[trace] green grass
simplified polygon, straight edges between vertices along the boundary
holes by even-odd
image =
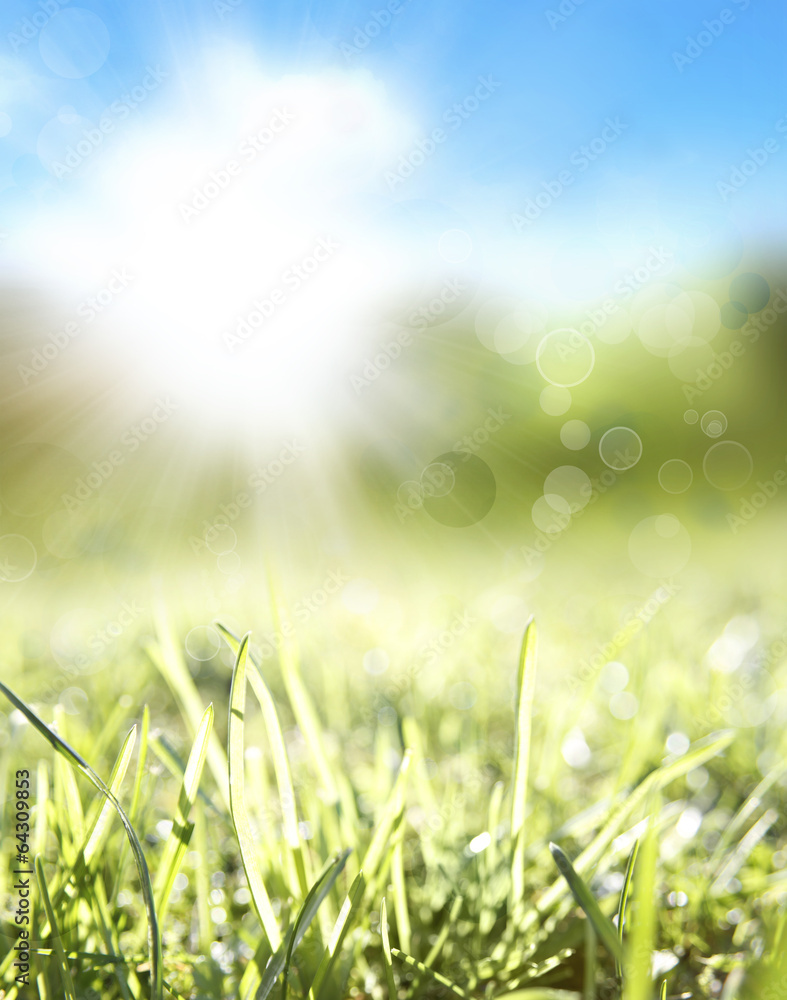
[[[471,675],[483,697],[468,711],[413,696],[412,685],[399,685],[393,705],[365,678],[352,699],[336,698],[337,654],[302,656],[291,642],[276,661],[254,662],[252,638],[220,628],[234,663],[228,670],[217,656],[196,678],[174,627],[159,608],[156,640],[140,635],[132,698],[108,714],[112,677],[97,675],[88,709],[78,715],[48,710],[0,685],[7,707],[3,725],[18,734],[3,752],[0,778],[9,790],[15,767],[31,768],[36,885],[31,932],[35,971],[29,991],[16,989],[11,954],[0,961],[3,1000],[26,996],[125,999],[148,997],[326,1000],[349,997],[385,1000],[448,997],[535,1000],[646,1000],[684,996],[776,1000],[784,995],[785,903],[782,738],[779,728],[706,731],[696,721],[707,717],[706,693],[680,684],[679,676],[642,677],[651,694],[646,721],[609,724],[589,683],[580,717],[595,760],[579,771],[564,759],[560,747],[577,722],[575,703],[540,679],[551,665],[536,662],[534,624],[527,629],[518,667],[489,658]],[[10,797],[3,816],[2,879],[9,886],[14,846]],[[678,755],[666,753],[663,739],[677,727],[690,732],[694,742]],[[700,828],[684,832],[694,809],[702,816]],[[16,935],[4,912],[6,941]]]

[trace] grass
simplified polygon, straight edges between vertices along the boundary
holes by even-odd
[[[16,742],[3,752],[0,778],[7,789],[15,768],[40,758],[31,790],[36,879],[31,928],[33,971],[30,989],[14,984],[13,951],[0,961],[3,1000],[28,996],[82,998],[275,998],[302,1000],[507,997],[511,1000],[654,1000],[664,997],[778,998],[785,996],[785,904],[783,795],[785,774],[778,728],[706,731],[695,721],[707,717],[705,695],[662,675],[642,682],[653,694],[646,720],[610,728],[587,689],[579,718],[598,761],[579,769],[566,761],[565,741],[576,728],[575,705],[558,689],[544,702],[537,687],[535,625],[528,625],[517,670],[488,658],[474,678],[481,697],[473,709],[457,710],[414,696],[418,678],[398,687],[392,704],[381,690],[359,682],[355,700],[337,697],[337,663],[287,646],[276,663],[255,661],[252,639],[217,625],[233,659],[228,672],[217,655],[198,677],[160,607],[155,638],[139,636],[133,699],[107,714],[112,680],[99,674],[90,708],[78,715],[44,709],[1,684]],[[13,830],[9,797],[3,815],[2,884],[12,885]],[[666,753],[664,741],[678,721],[694,740],[677,753]],[[679,705],[658,696],[663,685],[682,694]],[[16,935],[5,911],[3,928],[9,941]]]

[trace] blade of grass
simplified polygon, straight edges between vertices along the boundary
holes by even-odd
[[[54,901],[57,906],[66,892],[73,895],[74,891],[73,886],[78,885],[83,879],[91,861],[101,848],[108,832],[108,825],[114,810],[109,799],[100,800],[100,807],[88,832],[85,842],[81,847],[74,865],[55,894]],[[113,795],[117,797],[129,763],[136,739],[136,725],[129,732],[113,767],[109,782],[109,788]]]
[[[380,817],[378,824],[363,859],[361,867],[367,874],[367,879],[370,885],[377,876],[384,854],[392,851],[391,842],[391,835],[404,808],[404,795],[413,751],[408,748],[404,753],[392,791]]]
[[[36,854],[43,854],[46,842],[47,822],[47,808],[49,797],[49,779],[46,762],[40,759],[37,768],[36,801],[36,811],[33,849]]]
[[[56,759],[54,770],[54,800],[56,812],[60,815],[67,813],[69,817],[69,823],[59,825],[59,837],[63,859],[71,868],[77,863],[79,846],[85,841],[85,824],[81,798],[75,775],[67,760],[61,756]]]
[[[161,734],[151,735],[149,745],[160,762],[166,767],[169,772],[181,782],[185,773],[185,763]],[[222,811],[201,788],[198,793],[198,797],[211,811],[217,817],[229,820],[229,814]]]
[[[208,847],[205,811],[202,801],[198,798],[196,803],[195,826],[195,847],[201,862],[196,866],[195,877],[195,888],[198,932],[197,939],[200,952],[204,954],[209,950],[211,938],[211,928],[209,898],[210,887],[208,867],[205,861],[207,857]]]
[[[274,701],[267,684],[252,662],[252,669],[248,671],[248,677],[261,708],[270,744],[282,812],[282,826],[285,840],[288,846],[290,859],[294,867],[297,884],[289,886],[293,892],[305,895],[308,890],[306,872],[299,831],[294,788],[282,731]],[[237,658],[240,652],[240,643],[228,629],[217,623],[216,627]],[[250,659],[248,647],[244,659]],[[247,670],[244,662],[244,676]]]
[[[620,897],[617,915],[617,929],[618,935],[621,945],[623,944],[623,939],[627,905],[632,879],[635,864],[639,846],[638,839],[634,844],[630,853],[628,861],[623,885]],[[618,976],[622,977],[623,971],[621,962],[616,959],[616,968]]]
[[[148,940],[150,957],[151,993],[153,1000],[162,1000],[162,960],[161,941],[148,866],[137,835],[121,805],[103,781],[77,751],[47,726],[29,706],[14,694],[10,689],[0,682],[0,690],[50,744],[57,753],[61,755],[75,767],[110,801],[117,812],[126,831],[137,869],[148,921]]]
[[[288,975],[292,957],[317,913],[320,906],[332,888],[344,867],[351,852],[349,848],[328,861],[310,890],[298,914],[290,937],[283,968],[284,977],[283,981],[282,1000],[286,1000],[288,985]],[[259,993],[258,1000],[262,1000],[268,995]],[[273,960],[269,967],[273,966]]]
[[[341,909],[333,930],[318,967],[309,994],[309,1000],[319,1000],[324,985],[339,955],[345,937],[349,930],[365,891],[365,881],[363,872],[359,871],[351,886]]]
[[[315,741],[313,752],[320,773],[326,764],[332,781],[326,787],[333,790],[328,797],[334,804],[339,816],[343,841],[356,848],[355,838],[357,815],[352,787],[343,773],[336,774],[329,761],[316,711],[303,683],[298,669],[297,676],[304,693],[304,698],[296,697],[297,705],[290,695],[293,710],[306,739],[310,738],[304,730],[304,725]],[[250,651],[249,657],[251,664],[249,677],[252,688],[261,704],[265,697],[264,684],[259,665]],[[240,640],[232,630],[219,621],[214,621],[214,626],[226,641],[235,656]],[[285,670],[284,678],[287,685],[287,674]],[[332,796],[334,790],[336,795],[335,802]],[[299,718],[298,712],[305,713]],[[307,713],[311,717],[306,719]]]
[[[749,855],[779,818],[779,813],[774,809],[769,809],[758,819],[724,860],[710,888],[711,895],[720,895],[725,892],[728,881],[736,875]]]
[[[555,954],[540,962],[529,964],[524,974],[506,983],[506,988],[512,990],[518,990],[525,984],[543,976],[557,968],[575,953],[570,949],[562,949]],[[592,928],[592,924],[587,920],[586,924]]]
[[[512,993],[500,994],[495,1000],[580,1000],[580,994],[575,992],[558,989],[544,988],[535,987],[516,991]]]
[[[196,798],[205,762],[213,723],[214,713],[212,703],[204,713],[190,753],[178,799],[175,818],[161,857],[154,887],[158,912],[162,920],[168,906],[170,895],[193,829],[189,817]]]
[[[299,912],[288,939],[286,950],[283,942],[277,951],[268,962],[256,993],[256,1000],[265,1000],[272,990],[280,974],[285,971],[285,985],[292,955],[302,940],[322,904],[344,868],[352,849],[347,849],[328,860],[310,890]],[[249,990],[240,994],[245,997],[249,995]],[[283,993],[286,998],[286,984]]]
[[[526,628],[521,648],[518,671],[516,694],[515,747],[511,809],[511,839],[512,843],[511,884],[509,907],[510,915],[522,908],[524,894],[525,824],[527,805],[527,786],[529,766],[532,709],[535,690],[536,666],[536,627],[532,618]]]
[[[189,727],[192,738],[196,736],[204,709],[204,703],[186,666],[181,650],[176,646],[163,602],[160,597],[155,603],[153,614],[158,643],[147,643],[145,651],[167,684]],[[227,764],[225,750],[214,733],[209,743],[207,761],[223,802],[228,806],[229,794],[227,783]]]
[[[386,898],[382,898],[380,913],[380,929],[383,952],[383,956],[389,997],[388,1000],[397,1000],[397,991],[393,974],[392,957],[388,930]]]
[[[391,877],[394,889],[394,907],[399,940],[404,950],[411,951],[411,927],[407,902],[405,873],[404,866],[403,847],[405,824],[400,822],[398,829],[393,850],[391,864]]]
[[[587,919],[585,927],[585,945],[583,979],[583,1000],[595,1000],[596,990],[596,959],[597,937],[592,922]]]
[[[453,929],[461,909],[464,900],[461,895],[457,895],[452,903],[448,918],[444,923],[424,962],[425,967],[431,968],[437,959],[449,935]]]
[[[421,973],[426,975],[464,1000],[468,1000],[470,994],[446,977],[429,968],[423,963],[396,948],[391,948],[391,954],[412,968]]]
[[[558,869],[564,877],[574,898],[593,925],[595,932],[613,957],[617,960],[622,960],[623,950],[614,926],[601,910],[596,899],[584,881],[577,873],[568,857],[557,844],[550,843],[549,847]]]
[[[246,804],[244,764],[244,738],[246,691],[246,671],[250,633],[242,639],[238,651],[231,685],[228,730],[228,755],[230,812],[238,841],[243,865],[256,914],[263,928],[271,949],[274,953],[281,945],[281,936],[268,894],[259,871],[254,842]]]
[[[647,1000],[652,996],[651,957],[654,947],[656,928],[656,916],[655,893],[658,847],[656,818],[659,812],[658,796],[654,796],[647,829],[644,835],[634,885],[635,917],[632,921],[632,930],[625,950],[623,1000]]]
[[[137,763],[131,804],[128,815],[131,822],[136,825],[138,817],[141,788],[147,754],[150,715],[148,706],[144,705],[142,715],[140,737],[137,755]],[[116,899],[125,869],[127,858],[127,842],[124,841],[121,850],[112,891],[110,898]]]
[[[288,695],[296,720],[314,760],[326,800],[329,804],[334,805],[339,801],[339,794],[322,736],[322,728],[311,699],[308,695],[300,673],[299,658],[296,640],[282,625],[282,613],[279,595],[281,589],[274,579],[272,569],[268,569],[268,581],[275,632],[283,637],[279,652],[279,657],[282,675]]]
[[[113,810],[110,800],[105,800],[91,830],[83,852],[85,864],[89,865],[92,859],[102,847],[108,831],[107,829]],[[119,754],[110,777],[109,788],[113,795],[117,797],[124,779],[136,741],[136,724],[129,732]]]
[[[728,730],[712,734],[698,741],[682,756],[668,761],[652,771],[627,795],[619,806],[613,810],[603,827],[590,844],[575,861],[574,868],[581,874],[597,863],[633,812],[652,794],[720,753],[730,745],[735,737],[734,731]],[[536,907],[530,910],[522,922],[520,929],[524,930],[542,919],[544,914],[564,898],[568,885],[561,879],[553,883],[540,897]]]
[[[143,708],[141,724],[141,736],[139,746],[135,779],[129,815],[132,821],[136,821],[140,798],[142,782],[147,755],[150,715],[149,708],[146,703]]]
[[[744,827],[747,821],[751,816],[761,805],[764,797],[775,782],[781,777],[785,770],[785,764],[781,764],[771,769],[768,773],[759,783],[736,813],[723,832],[709,860],[710,869],[717,871],[722,858],[732,841]]]
[[[54,947],[54,952],[58,961],[58,967],[66,1000],[76,1000],[76,992],[69,965],[64,948],[48,891],[40,855],[36,855],[34,865],[39,892],[46,912]]]
[[[660,992],[660,1000],[667,1000],[667,983],[666,979],[662,981]]]

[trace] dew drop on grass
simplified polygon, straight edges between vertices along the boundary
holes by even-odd
[[[601,686],[607,693],[614,694],[624,690],[628,684],[629,678],[629,674],[627,669],[624,664],[618,661],[609,661],[602,669],[599,678],[599,682]]]
[[[468,846],[468,851],[472,854],[479,854],[491,844],[491,834],[485,831],[472,839]]]
[[[683,840],[690,840],[696,835],[702,822],[702,814],[701,810],[694,806],[690,806],[683,810],[678,820],[676,826],[676,832]]]
[[[390,659],[386,651],[378,646],[369,650],[364,654],[363,661],[364,670],[371,675],[378,676],[386,671],[390,663]]]
[[[575,728],[570,731],[565,738],[561,746],[561,754],[568,765],[573,768],[581,769],[587,766],[590,762],[592,754],[590,749],[581,730]]]
[[[681,732],[673,732],[667,738],[666,743],[666,747],[669,753],[681,756],[685,754],[689,748],[690,741],[687,735]]]
[[[623,691],[615,694],[610,698],[609,707],[610,713],[616,718],[623,721],[629,720],[635,716],[639,708],[639,703],[636,697],[632,693]]]

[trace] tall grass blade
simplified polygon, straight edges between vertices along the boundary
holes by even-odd
[[[268,894],[260,875],[252,832],[246,804],[244,764],[244,739],[246,688],[246,670],[250,633],[240,643],[232,678],[230,697],[228,729],[228,756],[230,812],[238,841],[243,865],[252,899],[253,906],[267,938],[271,950],[275,952],[281,944],[281,936]]]
[[[0,690],[50,744],[54,749],[75,767],[110,801],[117,812],[126,831],[137,869],[147,916],[151,975],[151,997],[155,1000],[163,1000],[161,939],[148,866],[140,843],[131,823],[121,805],[107,786],[80,754],[47,726],[25,703],[0,681]]]
[[[391,836],[403,811],[404,797],[412,755],[412,751],[408,748],[404,753],[394,785],[363,859],[361,867],[367,874],[367,879],[370,885],[377,875],[386,852],[392,853]]]
[[[585,946],[583,980],[583,1000],[595,1000],[596,990],[596,963],[597,937],[592,922],[588,919],[585,923]]]
[[[429,977],[464,1000],[468,1000],[470,994],[446,977],[428,967],[420,961],[396,948],[391,948],[391,954],[412,968]]]
[[[620,833],[628,819],[642,804],[651,795],[723,751],[731,744],[735,737],[734,731],[727,730],[712,734],[696,742],[684,755],[668,761],[652,771],[627,795],[619,806],[613,811],[601,830],[586,849],[579,855],[574,864],[575,870],[581,874],[585,872],[598,862],[616,836]],[[537,911],[534,907],[527,915],[522,924],[523,930],[540,920],[543,914],[563,899],[568,885],[561,879],[552,884],[539,898]]]
[[[593,925],[595,932],[613,957],[617,960],[622,960],[623,950],[614,926],[601,910],[596,899],[584,881],[577,873],[568,857],[557,844],[550,843],[549,847],[556,864],[567,883],[574,898]]]
[[[512,993],[500,994],[495,1000],[581,1000],[579,993],[558,989],[534,987],[516,991]]]
[[[282,614],[278,598],[278,588],[269,571],[269,586],[274,624],[277,634],[284,636],[280,649],[280,662],[283,679],[296,720],[312,755],[317,769],[326,801],[334,806],[339,800],[339,793],[323,740],[322,729],[314,706],[301,677],[298,652],[296,640],[282,628]]]
[[[380,929],[383,952],[383,957],[389,996],[387,1000],[397,1000],[397,991],[393,972],[391,948],[389,939],[386,900],[384,896],[381,903],[380,916]]]
[[[630,890],[634,868],[639,847],[639,841],[635,841],[629,856],[623,885],[620,897],[617,915],[617,928],[619,940],[623,945],[623,939],[626,916],[626,911]],[[623,970],[621,962],[617,959],[616,964],[617,975],[621,978]]]
[[[91,860],[101,848],[107,833],[107,829],[113,810],[111,802],[105,799],[90,832],[83,852],[85,864],[89,865]],[[136,726],[133,726],[129,732],[114,766],[110,778],[109,787],[113,795],[117,797],[124,779],[136,741]]]
[[[110,801],[104,797],[89,830],[85,842],[80,849],[75,864],[56,893],[54,902],[57,906],[66,892],[74,893],[72,886],[77,884],[83,879],[92,859],[101,848],[108,832],[108,825],[114,809]],[[125,776],[136,739],[136,726],[133,726],[126,738],[110,775],[109,788],[113,795],[117,797],[123,780]]]
[[[535,690],[536,666],[536,628],[533,619],[527,625],[521,648],[516,689],[515,751],[511,808],[511,836],[512,842],[510,914],[522,908],[524,892],[525,850],[525,822],[527,807],[527,788],[529,765],[533,702]]]
[[[352,849],[346,849],[341,853],[328,860],[310,890],[302,905],[288,938],[286,950],[283,942],[266,967],[256,994],[256,1000],[266,1000],[273,988],[280,974],[284,972],[283,998],[286,998],[288,970],[295,950],[301,942],[324,900],[329,893],[344,868]]]
[[[625,952],[626,956],[624,965],[625,973],[623,994],[624,1000],[648,1000],[652,996],[651,957],[654,948],[656,928],[656,915],[655,892],[658,849],[656,818],[659,810],[655,801],[643,840],[634,885],[635,908],[631,931]]]
[[[347,848],[339,855],[329,859],[310,890],[298,914],[290,936],[283,968],[284,977],[283,981],[282,1000],[286,1000],[288,984],[288,974],[293,953],[305,935],[321,904],[331,890],[341,872],[344,868],[351,849]],[[258,998],[262,1000],[259,993]],[[272,961],[269,967],[273,965]]]
[[[154,618],[158,643],[150,643],[145,646],[145,651],[164,679],[188,724],[192,738],[196,737],[204,709],[204,703],[186,666],[181,650],[176,646],[162,600],[158,599],[154,608]],[[227,782],[227,764],[224,750],[215,733],[210,739],[207,760],[221,797],[227,807],[229,803],[229,796]]]
[[[360,870],[352,884],[335,923],[334,928],[316,972],[309,994],[309,1000],[319,1000],[323,988],[338,958],[344,940],[350,928],[363,896],[365,889],[364,873]]]
[[[300,891],[304,896],[308,890],[305,867],[299,831],[294,788],[283,735],[274,701],[268,686],[252,661],[252,669],[248,671],[248,678],[262,711],[272,754],[282,812],[282,827],[285,840],[288,845],[298,884],[290,886],[293,892]],[[219,622],[215,625],[237,658],[240,653],[241,644],[233,634]],[[248,647],[243,660],[249,659]],[[244,676],[247,672],[247,668],[244,662]]]
[[[171,831],[167,839],[159,865],[154,888],[156,895],[157,908],[161,919],[166,911],[174,883],[188,845],[193,827],[189,820],[190,813],[195,802],[206,758],[214,717],[214,713],[212,703],[204,712],[186,767]]]
[[[57,957],[60,975],[66,1000],[76,1000],[76,992],[70,969],[49,895],[40,855],[36,855],[34,863],[36,877],[40,895],[44,905],[54,945],[54,953]]]

